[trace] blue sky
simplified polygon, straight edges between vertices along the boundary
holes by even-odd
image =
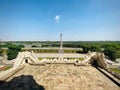
[[[21,41],[25,40],[34,41],[58,41],[59,39],[59,34],[62,33],[63,35],[63,40],[66,41],[88,41],[109,40],[120,40],[120,0],[0,0],[0,40],[15,41]]]

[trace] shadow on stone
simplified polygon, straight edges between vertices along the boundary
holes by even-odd
[[[38,85],[34,79],[33,80],[33,76],[29,75],[21,75],[21,76],[13,78],[13,79],[7,82],[5,81],[0,81],[0,90],[45,90],[43,86],[42,85]]]
[[[92,66],[97,68],[98,66],[98,61],[97,60],[93,60],[93,62],[91,64]]]

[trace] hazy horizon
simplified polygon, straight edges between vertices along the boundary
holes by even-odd
[[[63,35],[63,41],[120,41],[120,0],[0,0],[0,41],[59,41],[60,33],[64,34]]]
[[[60,40],[47,40],[49,41],[45,40],[38,40],[40,41],[34,40],[35,41],[31,40],[32,41],[29,40],[24,40],[22,41],[18,40],[19,41],[12,40],[14,41],[7,40],[9,41],[5,40],[3,41],[1,40],[0,42],[60,42]],[[94,41],[96,40],[92,41],[89,40],[87,41],[88,40],[84,41],[80,40],[82,41],[78,40],[80,41],[74,40],[75,41],[65,40],[61,40],[64,42],[115,42],[120,41],[120,40],[98,40]]]

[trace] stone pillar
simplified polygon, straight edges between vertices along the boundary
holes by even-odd
[[[60,35],[60,46],[59,53],[64,53],[64,51],[62,45],[62,32]]]
[[[62,50],[62,32],[60,35],[60,47]]]

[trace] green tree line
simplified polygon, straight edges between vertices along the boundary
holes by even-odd
[[[77,51],[77,53],[88,53],[86,52],[91,51],[104,52],[104,53],[109,59],[114,60],[117,58],[120,58],[120,41],[64,41],[63,43],[63,47],[77,48],[81,48],[84,50],[80,51],[82,50]],[[49,41],[39,42],[35,41],[37,42],[19,42],[17,43],[22,43],[22,45],[12,44],[12,42],[8,43],[10,42],[5,42],[5,44],[4,45],[0,45],[0,56],[2,53],[1,47],[7,47],[8,49],[7,56],[8,54],[8,59],[12,59],[15,58],[19,51],[21,51],[21,48],[25,46],[22,46],[27,43],[32,44],[30,45],[35,44],[31,47],[36,47],[38,46],[34,43],[42,43],[41,46],[42,47],[58,47],[60,46],[60,42],[58,41]],[[45,52],[47,51],[45,50],[44,50]],[[13,42],[16,43],[18,42]],[[50,49],[49,52],[51,51]],[[66,52],[68,52],[67,50]]]

